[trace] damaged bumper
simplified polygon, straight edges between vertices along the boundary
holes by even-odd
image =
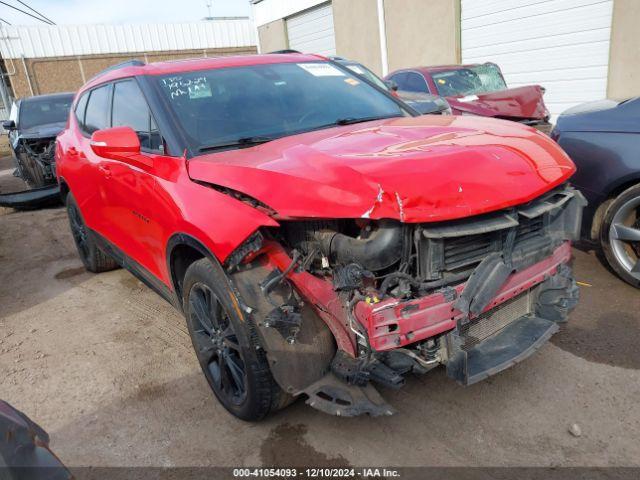
[[[470,385],[501,371],[531,355],[553,335],[577,303],[579,291],[570,269],[571,243],[579,234],[584,198],[570,187],[562,187],[518,208],[453,222],[394,226],[383,222],[367,235],[352,237],[353,233],[336,233],[336,225],[326,222],[289,226],[289,243],[299,246],[290,252],[273,238],[256,247],[243,266],[234,262],[233,277],[243,299],[252,299],[244,310],[250,313],[265,350],[276,382],[293,396],[305,394],[311,407],[336,415],[390,415],[393,411],[371,384],[400,389],[408,373],[424,373],[443,364],[449,377],[463,385]],[[386,254],[374,257],[385,262],[370,262],[371,253],[381,250]]]
[[[60,203],[60,189],[58,184],[48,186],[14,193],[0,194],[0,207],[6,207],[18,209],[35,209],[55,205]]]
[[[384,351],[405,346],[440,334],[483,318],[484,314],[515,297],[523,294],[527,295],[527,310],[524,315],[534,314],[535,300],[538,295],[535,287],[557,273],[561,265],[567,263],[571,257],[570,242],[565,242],[553,252],[551,256],[519,272],[510,275],[498,292],[491,300],[481,315],[470,316],[456,308],[456,302],[467,286],[466,282],[414,300],[400,301],[392,298],[376,304],[361,302],[356,307],[356,316],[367,329],[371,346],[377,351]]]

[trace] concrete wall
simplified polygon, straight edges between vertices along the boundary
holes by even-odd
[[[98,55],[91,55],[76,57],[58,57],[27,59],[23,63],[22,59],[5,59],[5,65],[9,75],[13,95],[17,98],[34,95],[70,91],[75,91],[89,79],[102,70],[112,65],[136,58],[151,62],[163,61],[206,56],[220,56],[257,53],[255,47],[237,47],[233,48],[206,50],[188,50],[130,54]],[[31,83],[31,89],[29,85],[29,79]]]
[[[640,24],[640,0],[614,0],[612,27],[610,49],[609,73],[608,78],[607,97],[615,99],[624,99],[634,96],[640,95],[640,36],[637,29]]]
[[[260,48],[260,53],[267,53],[273,51],[288,49],[288,39],[286,27],[286,22],[283,18],[258,27],[258,32]]]
[[[456,64],[460,62],[460,0],[384,0],[385,11],[387,46],[389,66],[389,72],[399,68],[423,65]]]
[[[358,61],[367,66],[378,74],[382,74],[377,4],[376,0],[333,0],[332,4],[333,8],[335,34],[336,42],[336,51],[338,55]]]

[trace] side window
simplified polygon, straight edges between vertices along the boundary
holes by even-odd
[[[430,93],[426,82],[423,76],[417,73],[413,72],[407,72],[406,86],[403,90],[411,92]]]
[[[390,80],[394,81],[398,87],[398,90],[406,90],[406,79],[407,75],[404,71],[394,75],[390,77]]]
[[[97,88],[91,91],[86,109],[84,128],[85,131],[90,134],[97,130],[103,129],[109,127],[109,114],[110,110],[109,105],[111,84]]]
[[[112,126],[128,126],[135,130],[138,135],[142,149],[160,151],[162,144],[158,129],[152,117],[147,103],[140,88],[134,80],[128,80],[115,83],[114,90],[112,117]]]
[[[76,104],[75,111],[75,115],[78,123],[81,129],[85,130],[85,115],[86,107],[89,95],[89,93],[85,92]]]

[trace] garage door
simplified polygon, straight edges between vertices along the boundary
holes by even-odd
[[[554,117],[570,107],[583,102],[606,98],[608,62],[613,0],[462,0],[461,23],[462,63],[478,63],[492,61],[501,67],[508,85],[513,87],[531,84],[539,84],[546,88],[545,102]]]
[[[326,5],[310,10],[294,16],[287,19],[287,28],[289,43],[289,48],[306,53],[315,53],[325,55],[336,55],[333,16],[331,4]]]

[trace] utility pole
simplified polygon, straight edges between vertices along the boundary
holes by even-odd
[[[207,0],[206,2],[206,6],[208,11],[208,15],[207,17],[208,19],[212,19],[212,0]]]

